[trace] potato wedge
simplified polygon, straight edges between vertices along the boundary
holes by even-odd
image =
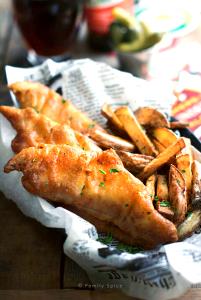
[[[135,111],[134,110],[134,114],[138,121],[141,125],[155,128],[162,127],[169,127],[169,122],[164,114],[160,112],[156,109],[151,107],[141,107]]]
[[[115,114],[134,143],[142,154],[154,156],[158,155],[157,154],[157,152],[154,146],[150,140],[132,112],[131,109],[125,106],[123,106],[118,108],[115,112]]]
[[[159,200],[160,201],[164,200],[167,201],[169,197],[168,192],[168,186],[167,179],[165,175],[157,175],[157,181],[156,194]]]
[[[158,175],[154,174],[152,175],[151,176],[147,178],[146,183],[146,187],[150,196],[153,202],[155,195],[155,187],[157,176]]]
[[[131,172],[132,174],[136,174],[143,170],[143,169],[153,158],[152,156],[148,156],[141,154],[132,153],[124,151],[116,150],[117,153],[121,159],[123,163],[125,168]]]
[[[201,210],[196,210],[189,213],[189,215],[177,228],[177,229],[179,240],[182,240],[187,237],[191,236],[194,232],[201,224]]]
[[[191,195],[192,207],[195,209],[200,209],[201,211],[201,163],[195,160],[194,160],[192,164],[192,190]]]
[[[98,145],[99,146],[105,149],[113,148],[115,150],[120,150],[127,151],[131,152],[134,151],[135,147],[132,143],[126,140],[116,136],[109,134],[98,129],[91,130],[89,135]]]
[[[189,204],[191,195],[192,177],[192,164],[193,160],[191,148],[191,144],[189,140],[185,138],[184,140],[186,145],[186,146],[176,157],[176,163],[177,167],[179,170],[183,175],[185,182],[187,193],[187,201]]]
[[[186,190],[185,181],[183,176],[181,172],[173,165],[170,166],[169,177],[169,200],[173,208],[174,212],[174,217],[173,222],[177,225],[181,224],[184,221],[187,210]]]
[[[174,216],[174,212],[173,211],[170,207],[166,207],[158,205],[157,209],[160,214],[164,216],[162,217],[164,217],[172,221],[173,221]]]
[[[119,131],[123,131],[124,133],[124,129],[121,123],[117,117],[112,109],[111,105],[105,104],[102,106],[101,113],[109,122],[110,123]]]
[[[152,142],[159,153],[163,152],[166,148],[166,147],[161,144],[158,140],[152,137],[150,137]]]
[[[146,179],[155,172],[155,171],[166,163],[176,155],[179,151],[185,147],[185,143],[183,138],[179,138],[175,143],[171,145],[167,148],[149,163],[138,176],[142,181]]]
[[[189,123],[185,122],[177,121],[173,121],[175,122],[170,122],[170,128],[173,129],[180,129],[189,127]]]
[[[162,144],[165,148],[168,147],[175,142],[178,138],[175,133],[167,128],[153,128],[155,129],[151,130],[151,134],[154,138],[155,139]]]

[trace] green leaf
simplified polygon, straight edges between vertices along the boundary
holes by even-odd
[[[171,207],[171,205],[169,201],[164,201],[166,200],[162,201],[161,200],[160,205],[162,207]]]
[[[186,214],[186,218],[190,218],[192,215],[192,211],[188,211]]]
[[[159,200],[158,196],[154,196],[154,198],[153,202],[156,204],[157,204]],[[153,196],[152,194],[151,198]]]
[[[105,244],[111,244],[113,240],[113,237],[111,233],[108,233],[108,235],[103,237],[99,237],[97,240]]]
[[[64,99],[61,100],[63,105],[64,104],[66,103],[66,100]]]
[[[141,251],[143,251],[143,249],[142,248],[133,246],[127,245],[123,243],[117,243],[119,244],[115,247],[119,250],[123,252],[127,252],[133,254],[137,253]],[[113,237],[111,233],[107,233],[109,234],[103,237],[100,237],[97,239],[98,241],[103,243],[107,245],[111,245],[111,244],[113,241]]]
[[[105,183],[104,182],[100,182],[99,187],[104,187],[105,185]]]
[[[112,168],[110,169],[110,173],[118,173],[120,171],[118,169]]]
[[[131,246],[121,243],[120,243],[117,245],[117,249],[121,251],[126,252],[133,254],[137,253],[143,250],[143,249],[139,247]]]
[[[104,170],[100,169],[99,168],[99,172],[104,175],[106,175],[106,172]]]

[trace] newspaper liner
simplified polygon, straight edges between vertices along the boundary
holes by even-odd
[[[15,131],[4,117],[0,114],[0,189],[8,199],[12,199],[25,215],[29,216],[41,222],[44,226],[65,229],[67,236],[64,245],[64,252],[86,270],[93,285],[98,288],[119,288],[128,295],[146,299],[169,299],[178,297],[184,293],[193,285],[201,285],[201,234],[196,234],[182,242],[174,243],[159,247],[151,251],[143,251],[136,254],[121,252],[114,247],[109,247],[97,240],[98,234],[94,226],[71,212],[61,207],[55,208],[45,200],[32,195],[25,190],[21,183],[21,174],[15,171],[9,174],[3,174],[3,166],[13,155],[11,148],[11,142],[15,135]],[[155,106],[162,111],[168,113],[171,105],[171,96],[169,92],[169,87],[147,82],[123,72],[118,71],[102,63],[97,63],[86,59],[58,63],[48,60],[42,65],[38,67],[24,69],[7,66],[6,68],[8,83],[23,80],[39,81],[48,85],[63,94],[64,98],[69,99],[80,109],[87,112],[90,117],[102,124],[105,122],[100,115],[100,108],[105,101],[113,105],[127,104],[133,109],[143,105]],[[201,154],[197,152],[197,159],[201,160]],[[18,105],[13,95],[14,105]]]

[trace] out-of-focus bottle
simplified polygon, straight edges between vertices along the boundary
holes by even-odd
[[[115,7],[121,7],[129,11],[132,15],[134,12],[134,0],[86,0],[85,9],[85,14],[88,27],[88,42],[92,49],[99,51],[106,52],[111,50],[112,48],[111,42],[109,36],[109,27],[113,20],[112,11]]]

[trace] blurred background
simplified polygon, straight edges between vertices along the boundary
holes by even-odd
[[[199,139],[201,136],[201,60],[200,56],[201,50],[201,0],[195,0],[143,0],[139,1],[127,0],[77,0],[73,1],[67,0],[12,0],[0,0],[0,88],[1,98],[8,99],[8,92],[6,87],[5,64],[21,67],[28,67],[39,64],[47,58],[52,58],[59,61],[71,58],[89,58],[99,61],[103,61],[114,67],[145,79],[157,81],[161,84],[171,84],[175,97],[171,114],[181,120],[190,122],[190,126]]]

